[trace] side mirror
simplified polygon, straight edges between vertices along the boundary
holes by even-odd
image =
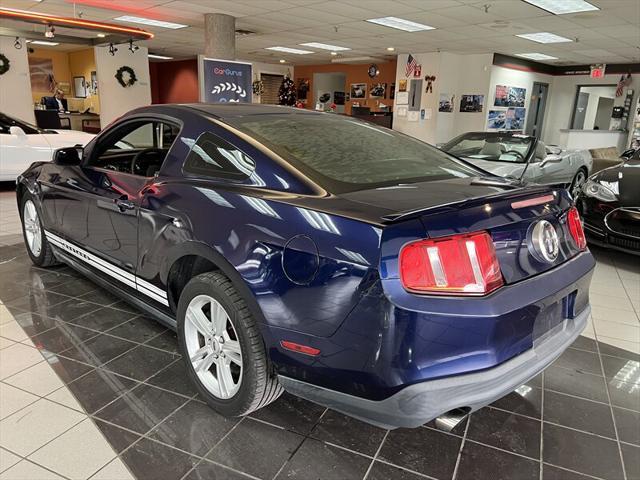
[[[540,167],[544,167],[546,164],[551,163],[558,163],[562,161],[562,156],[554,154],[549,154],[541,161],[540,166]]]
[[[18,126],[11,126],[9,130],[10,134],[16,136],[20,137],[24,137],[27,135],[26,134],[22,128]]]
[[[80,165],[82,158],[82,146],[75,146],[73,147],[67,147],[55,150],[53,154],[53,162],[58,165],[65,166],[75,166]]]
[[[559,156],[557,155],[561,155],[562,151],[563,150],[559,147],[555,146],[547,146],[549,154]]]

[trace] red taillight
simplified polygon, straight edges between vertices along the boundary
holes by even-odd
[[[404,287],[408,290],[421,293],[472,295],[486,295],[504,284],[491,236],[486,232],[457,235],[435,239],[422,240],[408,244],[400,251],[400,276]]]
[[[571,235],[576,245],[580,250],[584,250],[587,245],[586,239],[579,213],[576,207],[571,207],[567,214],[567,224]]]

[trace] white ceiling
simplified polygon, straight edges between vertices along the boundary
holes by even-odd
[[[329,51],[319,51],[311,55],[294,55],[268,51],[265,47],[277,46],[298,47],[299,43],[318,42],[348,47],[353,50],[342,53],[343,57],[389,57],[388,47],[395,47],[396,53],[447,51],[463,54],[490,53],[496,52],[511,55],[519,53],[542,53],[558,57],[558,61],[547,62],[576,64],[640,62],[640,0],[589,0],[599,11],[556,16],[520,0],[180,0],[80,0],[75,3],[71,0],[0,0],[1,7],[26,9],[65,16],[82,15],[83,19],[108,21],[122,15],[134,15],[187,24],[188,28],[177,30],[139,26],[152,31],[157,37],[144,43],[153,52],[181,58],[193,56],[204,51],[203,13],[224,13],[237,17],[236,28],[250,30],[256,33],[237,38],[237,58],[273,62],[283,59],[296,64],[318,64],[331,62]],[[384,16],[395,16],[433,26],[435,30],[409,33],[369,23],[364,20]],[[576,42],[542,45],[513,35],[547,31],[577,40]]]

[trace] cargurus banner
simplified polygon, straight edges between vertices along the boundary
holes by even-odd
[[[200,68],[201,96],[201,100],[208,103],[215,103],[236,102],[251,103],[252,99],[252,65],[249,63],[243,63],[231,61],[212,59],[201,57]]]

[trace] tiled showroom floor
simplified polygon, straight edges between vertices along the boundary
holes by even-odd
[[[31,266],[21,240],[14,195],[7,186],[0,194],[0,450],[0,479],[201,479],[281,478],[318,479],[508,479],[639,479],[640,471],[640,262],[635,257],[595,250],[598,263],[592,287],[593,321],[584,335],[544,373],[505,398],[474,414],[449,435],[430,426],[387,432],[286,394],[272,405],[242,420],[224,419],[200,402],[188,381],[176,350],[175,335],[65,267],[43,270]]]

